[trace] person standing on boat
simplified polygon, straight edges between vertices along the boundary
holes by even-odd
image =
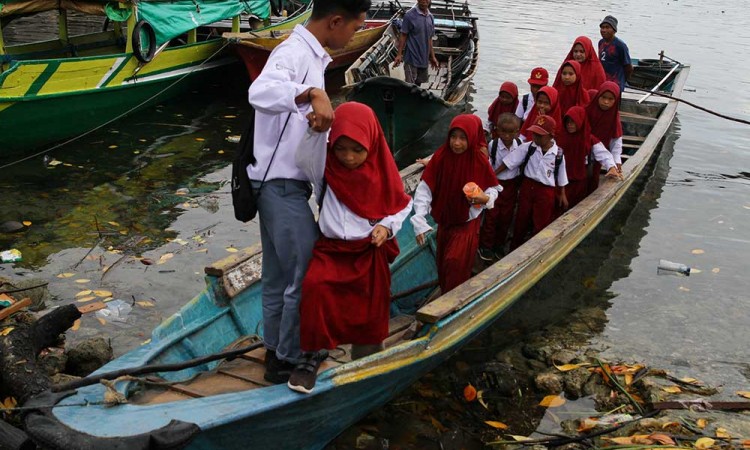
[[[428,81],[428,69],[430,65],[434,68],[438,68],[438,62],[434,52],[432,39],[435,34],[434,16],[429,11],[430,0],[418,0],[416,5],[409,10],[402,19],[401,30],[398,46],[398,52],[393,62],[394,67],[399,66],[403,60],[406,82],[419,85]]]
[[[600,33],[602,37],[598,44],[599,52],[599,57],[605,72],[608,80],[617,83],[620,87],[620,91],[623,92],[627,80],[633,72],[633,68],[628,47],[623,41],[615,36],[618,30],[618,21],[614,16],[608,15],[603,20],[600,25]]]
[[[515,114],[524,121],[526,120],[529,114],[533,109],[537,93],[541,88],[548,85],[549,75],[547,70],[541,67],[535,67],[531,72],[528,81],[530,92],[523,95],[522,99],[518,105]]]
[[[622,164],[623,132],[621,119],[619,111],[620,99],[620,92],[616,83],[608,81],[603,83],[597,93],[586,108],[587,118],[590,124],[592,135],[599,139],[612,155],[618,171],[621,171]],[[589,192],[593,192],[598,186],[601,167],[598,163],[594,162],[593,171],[595,175],[589,179]]]
[[[248,166],[247,171],[256,195],[263,253],[262,279],[263,335],[267,351],[265,380],[275,383],[286,383],[295,364],[302,362],[299,338],[299,306],[302,282],[318,232],[314,217],[308,203],[311,193],[310,181],[295,163],[295,154],[309,127],[318,132],[328,132],[334,117],[333,107],[324,89],[324,72],[331,59],[324,47],[335,49],[343,48],[362,25],[372,2],[368,0],[329,0],[314,3],[312,15],[306,26],[297,25],[287,40],[273,50],[261,74],[249,87],[249,102],[256,109],[254,145],[255,163]],[[321,156],[325,154],[325,139],[317,139]]]
[[[579,36],[575,41],[564,61],[573,60],[577,61],[581,66],[581,71],[580,73],[582,86],[587,90],[593,89],[597,90],[606,79],[606,75],[603,67],[591,40],[591,39],[585,36]]]
[[[417,243],[423,246],[426,241],[425,234],[432,229],[425,217],[429,213],[438,225],[436,260],[439,284],[442,294],[446,293],[470,278],[479,244],[480,219],[483,210],[493,208],[498,195],[502,190],[485,153],[479,149],[484,140],[482,121],[477,115],[463,114],[453,119],[445,142],[428,162],[414,195],[414,214],[411,219]],[[464,189],[468,183],[474,183],[473,192],[469,195]]]

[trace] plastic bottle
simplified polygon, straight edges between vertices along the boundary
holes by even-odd
[[[482,195],[483,191],[481,189],[477,184],[473,182],[469,182],[464,185],[463,190],[464,193],[469,200],[476,198]],[[476,208],[480,208],[483,206],[480,204],[474,204],[473,206]]]
[[[662,259],[661,259],[658,266],[657,270],[657,274],[662,275],[673,273],[678,273],[686,276],[690,276],[690,267],[680,263],[677,263]]]

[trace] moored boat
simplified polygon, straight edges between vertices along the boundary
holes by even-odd
[[[427,246],[416,246],[411,226],[407,221],[397,237],[402,251],[393,265],[392,300],[397,314],[392,317],[385,351],[351,362],[347,346],[341,347],[324,364],[314,391],[309,395],[299,394],[282,385],[268,386],[263,380],[263,349],[253,350],[230,361],[204,363],[140,380],[126,379],[117,383],[117,390],[128,403],[111,406],[104,405],[105,387],[99,384],[64,393],[36,398],[33,404],[50,406],[25,416],[28,433],[51,448],[97,448],[128,444],[130,448],[145,448],[152,440],[196,449],[321,448],[344,429],[422,376],[480,333],[561,260],[601,222],[639,176],[657,150],[676,113],[678,101],[626,91],[621,104],[626,158],[622,167],[623,181],[603,179],[598,189],[520,247],[463,284],[425,304],[436,284],[435,244],[433,232]],[[151,364],[178,363],[261,339],[261,251],[257,245],[206,268],[207,287],[177,313],[155,329],[149,342],[104,366],[98,373]],[[660,88],[679,98],[690,69],[680,65],[669,71],[673,81],[662,83]],[[414,164],[401,172],[406,192],[414,192],[424,167]]]
[[[230,26],[239,31],[242,14],[251,13],[262,19],[268,19],[270,10],[268,0],[212,0],[197,2],[190,0],[125,2],[117,4],[104,1],[62,2],[39,0],[2,0],[0,12],[4,27],[11,20],[24,15],[59,9],[59,34],[55,40],[7,45],[0,39],[0,147],[3,156],[35,148],[90,131],[110,121],[193,88],[223,67],[237,62],[226,50],[215,22],[232,18]],[[75,36],[69,35],[67,25],[68,11],[90,15],[101,15],[107,26],[103,31]],[[299,19],[295,17],[270,25],[277,29],[292,27]]]
[[[433,1],[429,7],[435,21],[435,37],[432,44],[439,64],[437,69],[429,67],[429,81],[419,86],[406,82],[402,68],[392,69],[392,63],[397,53],[400,21],[396,21],[371,48],[346,71],[346,84],[343,89],[348,99],[367,104],[375,111],[385,132],[390,148],[395,154],[427,133],[432,126],[452,108],[464,100],[475,72],[479,55],[477,21],[471,14],[467,3]]]

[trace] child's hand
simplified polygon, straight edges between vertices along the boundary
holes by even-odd
[[[617,167],[613,166],[607,172],[605,176],[605,177],[614,179],[623,180],[623,177],[620,171],[618,171]]]
[[[421,164],[426,167],[430,160],[429,156],[428,158],[418,158],[416,159],[416,163]]]
[[[560,207],[563,211],[565,211],[569,208],[569,204],[564,188],[560,192],[558,200]]]
[[[376,225],[373,230],[371,234],[372,238],[371,243],[377,247],[380,247],[387,240],[390,233],[386,227],[382,225]]]
[[[618,172],[622,173],[621,166],[622,168],[622,164],[620,163],[618,163],[616,164]]]
[[[421,246],[425,244],[425,233],[422,233],[415,236],[415,237],[417,244]]]

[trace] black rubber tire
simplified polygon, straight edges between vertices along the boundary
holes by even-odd
[[[147,63],[151,61],[155,55],[156,49],[156,38],[154,29],[146,20],[139,20],[133,28],[132,37],[133,55],[142,63]],[[148,37],[148,49],[146,53],[143,53],[141,43],[141,31],[145,31]]]

